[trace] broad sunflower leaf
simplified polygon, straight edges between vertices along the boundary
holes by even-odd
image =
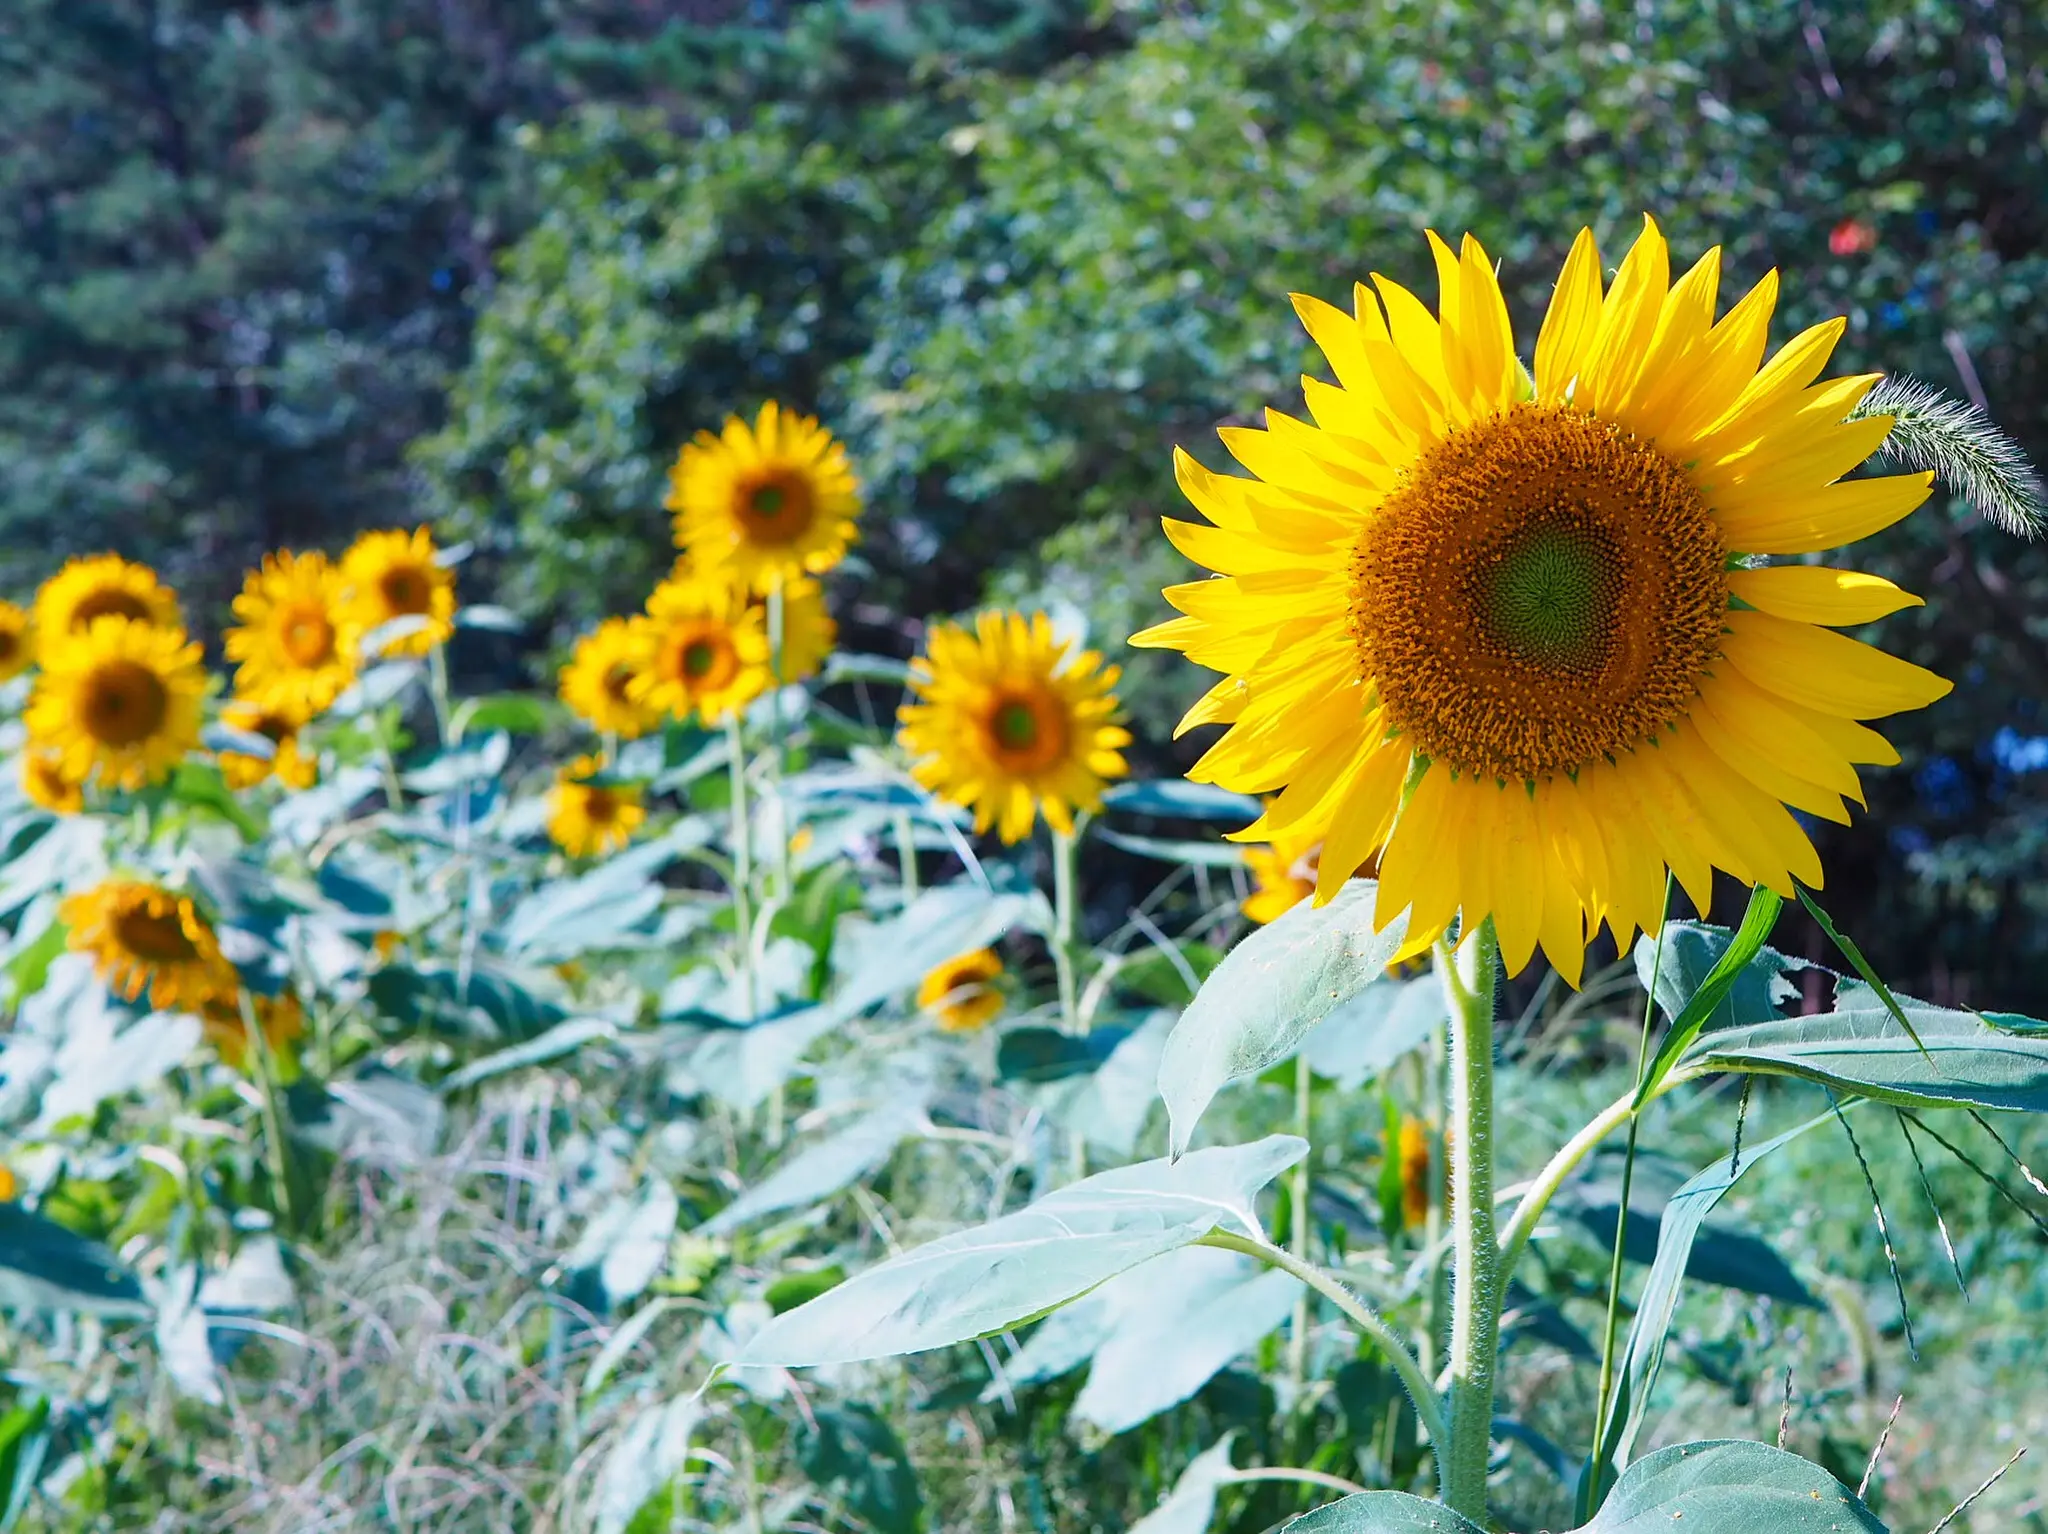
[[[1674,1014],[1673,1021],[1648,1069],[1642,1073],[1635,1100],[1638,1108],[1649,1102],[1655,1091],[1683,1053],[1734,996],[1745,975],[1760,955],[1783,904],[1781,897],[1763,886],[1756,886],[1740,926],[1701,981]],[[1670,945],[1671,931],[1667,926],[1661,939],[1666,947]],[[1664,963],[1657,959],[1658,981],[1663,982]],[[1637,947],[1649,942],[1654,954],[1658,941],[1645,938]]]
[[[1201,1114],[1224,1084],[1261,1072],[1292,1055],[1313,1028],[1381,976],[1405,939],[1406,916],[1396,918],[1383,932],[1372,930],[1376,883],[1352,879],[1326,907],[1304,902],[1242,940],[1212,972],[1167,1039],[1160,1066],[1158,1086],[1171,1120],[1171,1154],[1185,1154]]]
[[[1677,1527],[1693,1534],[1885,1534],[1886,1526],[1852,1493],[1824,1469],[1800,1457],[1762,1443],[1722,1440],[1671,1446],[1648,1456],[1624,1472],[1604,1506],[1580,1534],[1668,1534]]]
[[[1191,1244],[1226,1223],[1257,1232],[1251,1201],[1259,1190],[1308,1151],[1304,1140],[1277,1134],[1247,1146],[1209,1148],[1172,1162],[1162,1159],[1104,1172],[1056,1190],[1014,1214],[937,1240],[874,1267],[762,1327],[731,1360],[732,1366],[813,1366],[924,1351],[1000,1332],[1044,1314],[1149,1259]]]
[[[1396,1491],[1372,1491],[1353,1494],[1296,1517],[1281,1525],[1280,1534],[1483,1534],[1481,1527],[1441,1504]]]

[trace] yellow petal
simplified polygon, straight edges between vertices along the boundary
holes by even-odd
[[[1831,485],[1739,514],[1725,514],[1715,507],[1716,520],[1729,548],[1757,554],[1787,554],[1816,552],[1841,547],[1868,537],[1902,519],[1924,502],[1931,490],[1932,472],[1925,472],[1852,480]]]
[[[1649,341],[1660,318],[1668,287],[1668,247],[1654,220],[1646,215],[1642,232],[1622,264],[1603,306],[1599,327],[1590,346],[1574,404],[1603,415],[1627,396],[1638,376]]]
[[[1831,631],[1758,612],[1730,611],[1722,654],[1751,680],[1779,696],[1817,712],[1852,719],[1869,719],[1926,706],[1951,692],[1953,684],[1923,668]]]
[[[1711,710],[1742,747],[1767,755],[1787,770],[1834,793],[1863,802],[1860,783],[1849,756],[1810,722],[1814,716],[1761,689],[1730,664],[1703,679],[1694,712]]]
[[[1758,369],[1768,338],[1768,327],[1778,293],[1778,275],[1774,268],[1709,331],[1706,341],[1685,373],[1674,377],[1670,399],[1652,395],[1641,418],[1645,432],[1667,447],[1696,440],[1717,420],[1725,415]]]
[[[1531,959],[1541,931],[1545,888],[1542,853],[1534,805],[1527,786],[1519,783],[1489,789],[1497,797],[1491,905],[1507,974],[1517,975]]]
[[[1602,279],[1599,252],[1591,228],[1581,228],[1561,271],[1539,335],[1535,353],[1535,380],[1538,400],[1545,403],[1562,402],[1597,328],[1602,298]]]
[[[1924,602],[1920,598],[1875,575],[1820,566],[1786,565],[1735,571],[1729,577],[1729,591],[1754,608],[1790,620],[1833,627],[1857,626]]]
[[[1721,762],[1768,795],[1795,808],[1845,825],[1850,818],[1841,798],[1787,769],[1773,752],[1757,749],[1755,742],[1729,727],[1715,711],[1703,705],[1694,707],[1688,721]]]

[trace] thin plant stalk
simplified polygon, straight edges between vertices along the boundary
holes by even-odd
[[[735,710],[726,720],[729,757],[730,803],[730,837],[733,859],[733,872],[729,887],[732,897],[745,1022],[751,1024],[758,1019],[753,958],[751,893],[752,877],[751,819],[746,778],[747,762],[739,715]]]
[[[1052,946],[1056,970],[1062,1019],[1068,1031],[1080,1031],[1082,1024],[1077,999],[1078,995],[1074,952],[1078,929],[1076,882],[1076,853],[1079,824],[1072,832],[1052,831],[1055,929]]]
[[[770,710],[773,745],[771,760],[777,848],[777,886],[784,900],[795,898],[792,834],[783,787],[787,766],[787,743],[782,691],[785,684],[786,607],[783,587],[779,584],[771,588],[765,601],[773,683],[770,700]]]
[[[266,1160],[276,1191],[280,1213],[287,1229],[297,1229],[283,1126],[283,1116],[278,1105],[279,1075],[269,1041],[261,1028],[252,998],[245,986],[237,989],[237,1001],[247,1043],[248,1057],[255,1067],[265,1143]]]
[[[1447,1458],[1440,1475],[1445,1504],[1483,1526],[1487,1519],[1487,1477],[1501,1299],[1494,1218],[1493,1035],[1497,939],[1489,918],[1454,948],[1446,938],[1436,942],[1436,962],[1450,1008],[1451,1209],[1454,1258],[1452,1322],[1448,1365]]]
[[[906,907],[917,898],[920,892],[920,880],[913,823],[909,813],[898,810],[893,817],[893,831],[897,852],[903,903]]]
[[[428,678],[430,699],[436,720],[437,738],[443,748],[449,748],[459,743],[452,732],[451,717],[451,689],[444,645],[436,643],[428,650]]]
[[[1310,1230],[1309,1211],[1311,1154],[1303,1156],[1293,1169],[1290,1190],[1291,1209],[1290,1248],[1296,1260],[1306,1266],[1310,1261]],[[1292,1320],[1288,1358],[1289,1377],[1296,1400],[1305,1380],[1310,1306],[1306,1288],[1296,1299]],[[1312,1145],[1312,1098],[1313,1074],[1305,1053],[1297,1054],[1295,1064],[1295,1132]]]

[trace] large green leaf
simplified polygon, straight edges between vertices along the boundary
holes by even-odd
[[[510,970],[478,962],[465,976],[457,967],[440,964],[413,966],[397,963],[384,965],[370,976],[367,988],[371,1002],[385,1015],[406,1026],[489,1040],[524,1039],[537,1035],[564,1020],[563,1008],[529,990]]]
[[[1901,1004],[1925,1049],[1916,1044],[1872,991],[1857,981],[1838,982],[1835,1011],[1705,1034],[1686,1052],[1685,1063],[1713,1069],[1799,1077],[1845,1092],[1909,1106],[1960,1106],[2032,1112],[2048,1111],[2048,1036],[1997,1027],[1975,1012],[1939,1008],[1905,999]]]
[[[862,1360],[927,1350],[1000,1332],[1059,1306],[1151,1258],[1188,1245],[1226,1222],[1257,1232],[1250,1200],[1275,1176],[1307,1153],[1305,1141],[1278,1134],[1248,1146],[1209,1148],[1176,1161],[1155,1160],[1095,1175],[1054,1191],[1018,1212],[925,1245],[875,1267],[762,1327],[733,1358],[733,1365],[795,1367]]]
[[[1381,975],[1403,941],[1406,918],[1398,918],[1380,933],[1372,929],[1376,884],[1354,879],[1325,907],[1305,902],[1248,936],[1214,969],[1167,1039],[1160,1066],[1158,1087],[1170,1113],[1170,1147],[1176,1155],[1188,1149],[1197,1121],[1218,1090],[1231,1081],[1256,1074],[1289,1057],[1315,1026]]]
[[[1731,1012],[1731,1000],[1752,1007],[1761,999],[1754,994],[1760,983],[1751,976],[1782,906],[1782,899],[1768,888],[1754,887],[1743,921],[1695,987],[1684,993],[1682,1005],[1665,1004],[1672,1023],[1647,1069],[1640,1073],[1635,1100],[1638,1109],[1649,1101],[1689,1045],[1721,1014],[1728,1013],[1726,1022],[1753,1021],[1775,1016],[1775,1007],[1745,1016]],[[1667,929],[1658,940],[1643,939],[1638,942],[1638,974],[1645,968],[1640,954],[1646,944],[1654,955],[1659,944],[1669,948],[1672,935]],[[1666,965],[1659,958],[1655,991],[1663,999]]]
[[[817,1409],[808,1414],[796,1433],[796,1458],[805,1475],[863,1524],[881,1534],[913,1534],[924,1526],[923,1500],[917,1479],[900,1439],[884,1418],[867,1406],[857,1404]]]
[[[1440,1504],[1395,1491],[1370,1491],[1345,1497],[1290,1520],[1281,1526],[1281,1534],[1484,1534],[1478,1525]]]
[[[1691,1534],[1886,1534],[1885,1525],[1830,1473],[1797,1456],[1764,1444],[1732,1439],[1671,1446],[1646,1457],[1623,1474],[1609,1499],[1581,1534],[1668,1534],[1676,1528]]]
[[[1120,783],[1108,789],[1102,798],[1106,810],[1171,819],[1212,820],[1235,828],[1245,826],[1258,817],[1261,807],[1256,799],[1211,785],[1179,778]],[[1242,861],[1241,849],[1236,851],[1237,861]]]
[[[57,1311],[81,1311],[123,1317],[147,1315],[151,1309],[138,1279],[109,1249],[13,1202],[0,1203],[0,1300],[11,1305]]]

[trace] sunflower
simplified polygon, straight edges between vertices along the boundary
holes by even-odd
[[[704,431],[682,449],[671,471],[667,504],[674,516],[675,540],[703,576],[743,585],[761,594],[804,573],[819,574],[837,565],[856,536],[855,518],[860,512],[859,488],[843,446],[813,418],[786,412],[772,400],[763,406],[752,428],[737,416],[729,417],[720,436]]]
[[[96,779],[106,786],[134,789],[165,777],[199,741],[201,702],[206,683],[199,645],[188,641],[182,629],[161,627],[117,616],[95,618],[86,631],[50,644],[25,717],[33,743],[58,757],[63,775],[81,783]]]
[[[275,995],[248,994],[252,1012],[281,1078],[288,1081],[298,1075],[291,1045],[306,1033],[306,1015],[297,994],[285,990]],[[250,1034],[238,991],[206,1000],[199,1009],[203,1032],[224,1063],[237,1070],[247,1071],[250,1052]]]
[[[91,953],[101,978],[113,993],[131,1003],[147,993],[152,1008],[197,1011],[226,997],[231,1004],[238,983],[235,971],[222,955],[214,931],[190,899],[149,881],[116,877],[66,899],[59,909],[71,950]]]
[[[660,712],[632,700],[629,684],[646,669],[652,657],[654,631],[646,618],[609,618],[578,641],[569,663],[561,669],[557,686],[563,702],[594,729],[626,739],[637,738],[660,724]]]
[[[624,847],[647,818],[638,785],[595,781],[606,767],[603,758],[583,755],[561,770],[548,796],[548,834],[564,852],[576,857],[599,856]]]
[[[974,809],[977,833],[995,824],[1006,844],[1027,836],[1040,809],[1056,831],[1072,834],[1072,808],[1099,809],[1104,780],[1128,771],[1119,748],[1130,743],[1130,734],[1117,723],[1116,666],[1105,667],[1096,652],[1070,653],[1045,614],[991,613],[980,614],[972,631],[949,623],[933,626],[926,656],[912,661],[910,687],[918,702],[906,702],[900,712],[900,741],[913,758],[911,772],[918,782],[941,798]]]
[[[1574,243],[1535,347],[1533,376],[1518,363],[1491,261],[1469,236],[1458,254],[1431,236],[1442,289],[1439,317],[1386,278],[1356,289],[1354,315],[1302,296],[1295,306],[1339,379],[1303,383],[1315,425],[1272,411],[1266,429],[1222,433],[1253,479],[1214,476],[1179,454],[1180,485],[1215,526],[1167,522],[1176,546],[1225,577],[1168,589],[1182,616],[1135,637],[1227,674],[1182,722],[1232,726],[1190,772],[1196,779],[1279,796],[1239,840],[1321,839],[1318,901],[1379,853],[1378,925],[1407,910],[1409,946],[1491,915],[1511,974],[1540,947],[1574,984],[1588,940],[1604,921],[1621,947],[1661,920],[1667,867],[1703,911],[1715,867],[1783,894],[1822,880],[1816,852],[1791,809],[1842,821],[1861,794],[1856,767],[1899,760],[1882,738],[1856,721],[1927,705],[1950,689],[1935,675],[1836,633],[1918,602],[1878,577],[1762,557],[1808,554],[1853,542],[1901,519],[1928,495],[1927,473],[1839,480],[1879,447],[1890,418],[1848,419],[1876,375],[1815,383],[1846,323],[1838,318],[1799,334],[1759,370],[1778,283],[1774,272],[1717,321],[1718,248],[1672,284],[1665,240],[1649,220],[1608,290],[1590,230]]]
[[[302,749],[298,737],[303,725],[296,713],[267,708],[251,698],[236,698],[222,707],[221,722],[233,729],[271,740],[274,754],[267,758],[244,752],[221,751],[218,764],[229,787],[239,790],[252,787],[273,776],[288,788],[305,789],[317,782],[318,766],[316,757]]]
[[[779,665],[771,666],[778,681],[784,684],[800,682],[816,674],[837,643],[837,627],[825,604],[822,589],[817,581],[806,578],[790,581],[782,590],[782,629]]]
[[[365,635],[385,624],[413,616],[425,619],[424,625],[383,645],[383,653],[395,656],[424,656],[451,637],[454,627],[455,596],[453,572],[438,562],[436,545],[428,529],[422,526],[409,533],[393,530],[364,533],[344,554],[340,569],[345,619]]]
[[[1003,1011],[1004,999],[994,983],[1004,970],[999,956],[992,950],[983,947],[948,960],[927,973],[920,984],[917,999],[919,1007],[934,1018],[941,1031],[951,1033],[972,1033],[980,1030]]]
[[[1433,1200],[1430,1174],[1433,1153],[1432,1138],[1426,1125],[1414,1116],[1403,1116],[1398,1131],[1396,1152],[1401,1193],[1402,1226],[1417,1230],[1426,1224]]]
[[[1246,847],[1243,857],[1258,888],[1241,904],[1244,916],[1257,924],[1268,924],[1314,893],[1319,843],[1288,837],[1266,845]]]
[[[63,771],[63,754],[32,746],[20,753],[22,789],[32,803],[60,815],[78,814],[84,809],[83,784]]]
[[[72,559],[40,587],[35,600],[34,626],[45,647],[65,636],[84,632],[100,616],[118,616],[168,629],[183,627],[175,595],[149,566],[109,554]]]
[[[35,653],[29,613],[17,603],[0,600],[0,681],[10,680],[28,668],[33,662]]]
[[[305,722],[329,706],[356,676],[359,630],[343,606],[343,574],[323,554],[282,551],[265,557],[260,568],[249,572],[232,608],[240,623],[226,631],[223,647],[229,660],[239,662],[235,690],[268,710]]]
[[[627,682],[628,698],[643,708],[684,720],[694,714],[707,724],[716,724],[761,694],[770,684],[768,644],[759,609],[748,606],[743,593],[712,581],[673,576],[657,587],[648,600],[646,620],[649,648],[646,670]]]

